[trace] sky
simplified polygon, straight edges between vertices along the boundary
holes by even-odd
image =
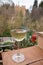
[[[15,4],[16,5],[21,5],[19,6],[25,5],[26,9],[29,9],[33,6],[34,0],[12,0]],[[43,0],[39,0],[38,0],[38,4],[42,1],[43,1]]]

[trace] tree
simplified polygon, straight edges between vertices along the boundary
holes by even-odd
[[[34,3],[33,7],[37,8],[38,4],[38,2],[39,1],[35,0]]]
[[[30,19],[29,18],[29,10],[27,8],[26,13],[26,20]]]
[[[25,24],[27,28],[29,27],[30,19],[30,14],[28,9],[26,9],[25,18]]]
[[[4,4],[4,5],[0,7],[0,36],[10,36],[10,31],[8,27],[9,18],[11,21],[11,17],[15,15],[14,13],[15,13],[14,9],[14,5],[13,3],[11,7],[10,4]],[[11,23],[11,22],[10,21],[10,23]]]
[[[23,17],[22,9],[21,11],[20,9],[19,16],[22,17]]]
[[[17,28],[21,26],[22,26],[23,20],[23,15],[22,10],[20,10],[17,15],[16,17],[15,15],[13,22],[14,22],[14,26],[13,24],[12,28]]]
[[[40,2],[39,7],[43,7],[43,1],[41,1],[41,4]]]

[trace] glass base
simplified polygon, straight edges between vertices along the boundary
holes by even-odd
[[[24,55],[20,53],[19,54],[17,53],[12,56],[12,60],[18,63],[23,62],[25,59]]]

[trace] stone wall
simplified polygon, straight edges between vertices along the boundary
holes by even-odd
[[[43,49],[43,35],[41,34],[39,35],[38,36],[38,46]]]

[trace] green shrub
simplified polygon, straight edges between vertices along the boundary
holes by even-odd
[[[8,29],[3,32],[3,37],[11,37],[10,30]]]
[[[20,42],[20,46],[24,48],[24,47],[28,47],[33,46],[38,44],[37,42],[37,38],[35,43],[31,42],[30,38],[31,40],[30,35],[31,37],[34,32],[31,30],[27,32],[27,36],[25,40],[24,38],[24,40]]]
[[[9,42],[4,42],[3,46],[4,45],[9,45],[13,43]]]

